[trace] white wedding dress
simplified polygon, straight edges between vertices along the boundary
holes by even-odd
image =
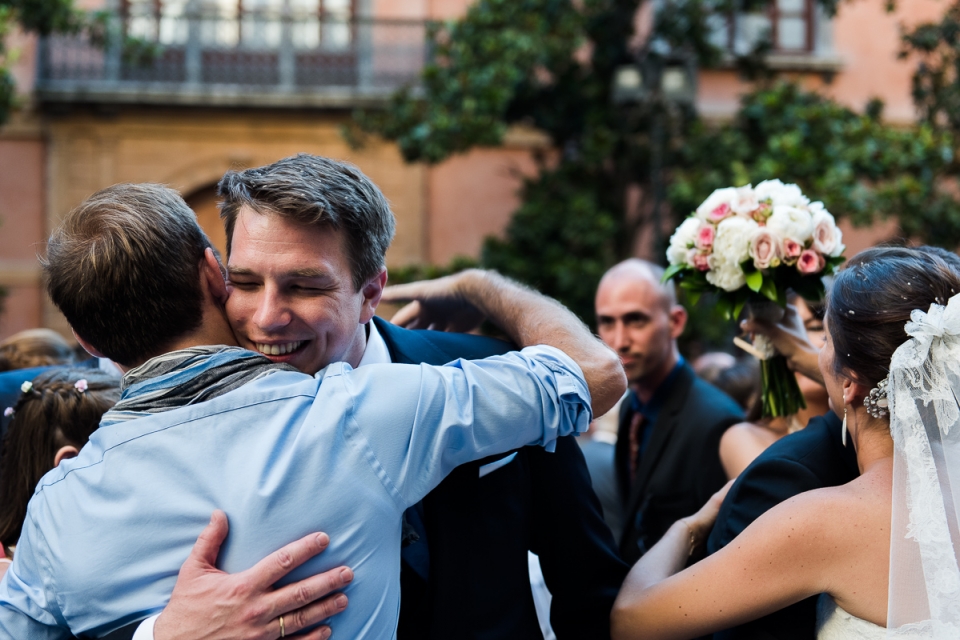
[[[817,640],[885,640],[887,633],[886,628],[854,616],[850,614],[838,606],[831,596],[822,593],[818,600],[817,613]]]

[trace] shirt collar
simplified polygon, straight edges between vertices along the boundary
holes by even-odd
[[[376,327],[375,323],[371,320],[367,325],[367,337],[365,349],[358,365],[360,367],[371,364],[388,364],[392,362],[388,348],[383,338]]]
[[[656,417],[665,399],[669,394],[685,362],[684,357],[680,355],[676,364],[669,374],[657,388],[647,403],[642,403],[636,393],[631,393],[632,407],[635,412],[642,413],[649,420]]]

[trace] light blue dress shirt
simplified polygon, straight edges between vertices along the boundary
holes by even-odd
[[[272,373],[217,399],[100,428],[77,456],[44,476],[31,503],[13,564],[0,584],[0,637],[23,639],[66,638],[69,632],[99,635],[157,612],[167,603],[180,567],[215,508],[223,509],[230,519],[230,534],[220,554],[220,567],[229,572],[243,571],[274,550],[312,531],[327,531],[331,539],[330,548],[286,577],[287,583],[346,563],[357,577],[346,590],[351,605],[330,624],[341,638],[394,638],[400,603],[399,568],[402,511],[422,498],[457,465],[532,443],[550,447],[557,437],[585,430],[591,419],[590,397],[579,367],[558,349],[534,347],[480,361],[457,361],[441,367],[425,365],[371,365],[355,370],[345,363],[332,364],[314,377],[284,371]]]

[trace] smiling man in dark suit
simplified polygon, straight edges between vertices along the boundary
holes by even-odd
[[[542,638],[530,587],[527,550],[538,553],[547,586],[552,593],[551,623],[558,638],[609,638],[609,612],[628,567],[619,558],[593,491],[582,454],[572,438],[560,438],[553,453],[524,449],[457,468],[423,500],[405,513],[398,638],[519,639]],[[225,310],[240,345],[311,374],[332,362],[343,361],[357,367],[384,362],[441,364],[460,358],[480,358],[507,352],[512,345],[488,338],[431,331],[410,331],[371,317],[386,281],[386,269],[367,284],[355,282],[356,265],[362,260],[382,260],[392,235],[392,214],[380,191],[354,168],[319,157],[301,155],[264,167],[226,174],[220,185],[228,242],[229,297]],[[317,208],[350,207],[370,213],[366,227],[335,230],[304,218],[298,211]],[[170,620],[156,626],[156,640],[164,640],[163,628],[200,629],[195,620]],[[212,594],[207,602],[197,598],[187,610],[214,612],[218,606]],[[228,627],[208,636],[197,631],[191,637],[241,637]],[[358,182],[366,198],[344,197],[357,191]],[[343,189],[345,180],[355,188]]]
[[[645,261],[632,258],[613,267],[603,276],[596,295],[595,305],[600,338],[620,355],[630,387],[621,409],[615,456],[616,473],[624,501],[624,530],[620,544],[622,558],[631,564],[641,557],[676,520],[696,512],[727,481],[719,457],[719,439],[727,427],[744,419],[741,409],[731,398],[697,377],[679,354],[676,341],[685,327],[687,315],[683,307],[678,305],[672,283],[662,284],[663,268]]]

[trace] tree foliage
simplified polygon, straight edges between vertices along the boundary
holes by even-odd
[[[907,36],[905,47],[926,57],[914,83],[915,98],[926,106],[925,122],[913,128],[892,128],[882,121],[882,104],[874,102],[861,114],[792,85],[759,84],[744,100],[733,122],[716,127],[700,120],[692,107],[666,103],[657,93],[637,105],[617,105],[611,98],[616,69],[622,65],[680,55],[695,58],[702,67],[717,63],[723,54],[710,43],[710,16],[734,9],[759,9],[770,0],[667,0],[653,22],[652,32],[639,44],[634,35],[634,17],[644,0],[477,0],[462,20],[432,25],[428,33],[432,56],[423,73],[422,86],[395,94],[387,109],[356,113],[353,140],[371,132],[397,142],[406,160],[435,163],[478,146],[498,146],[511,125],[533,126],[548,135],[552,149],[539,155],[540,174],[522,182],[522,201],[503,237],[486,240],[481,263],[523,280],[562,300],[586,319],[592,318],[592,294],[605,268],[633,252],[638,232],[653,225],[661,212],[672,223],[685,216],[715,188],[773,178],[799,183],[805,192],[823,200],[832,213],[861,223],[897,215],[906,234],[941,244],[960,244],[960,216],[952,183],[955,132],[960,128],[960,85],[957,80],[960,9],[952,8],[942,24],[926,26]],[[754,69],[770,46],[762,41],[738,60],[743,69]],[[669,206],[661,210],[655,206],[662,188]],[[830,14],[837,9],[837,0],[819,2]]]
[[[800,185],[804,192],[824,202],[833,214],[849,218],[856,224],[868,224],[878,219],[897,217],[904,235],[942,246],[960,246],[960,205],[951,191],[949,174],[954,160],[952,134],[925,124],[902,129],[883,124],[881,103],[873,102],[862,115],[819,95],[802,91],[797,85],[784,83],[746,95],[733,122],[714,128],[697,121],[683,142],[669,189],[673,209],[683,215],[693,210],[714,188],[757,182],[774,177]]]

